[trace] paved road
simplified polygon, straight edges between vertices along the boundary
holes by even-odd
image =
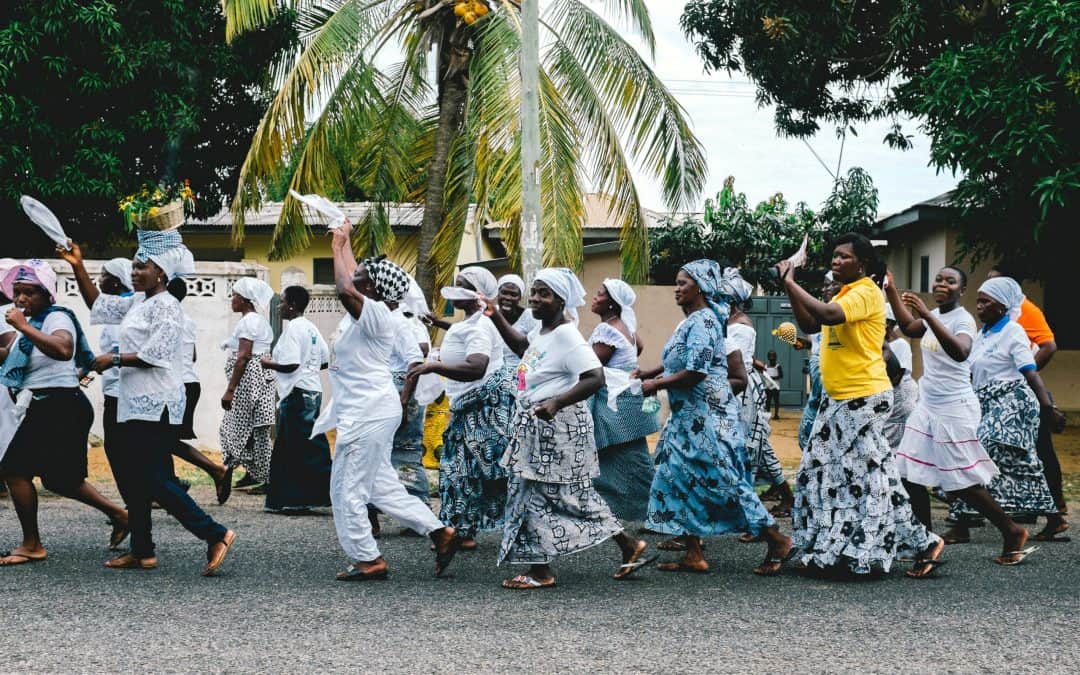
[[[692,577],[647,571],[636,580],[619,584],[609,579],[617,555],[613,544],[590,549],[560,564],[558,589],[515,594],[497,586],[508,570],[494,566],[495,536],[481,537],[482,551],[458,556],[451,579],[434,579],[425,541],[397,536],[389,524],[381,544],[393,567],[390,581],[346,585],[332,580],[342,563],[329,516],[287,517],[264,515],[258,498],[238,494],[226,507],[211,507],[212,513],[240,533],[237,545],[218,578],[198,577],[205,549],[159,510],[155,511],[161,568],[152,572],[105,571],[107,526],[98,514],[64,499],[43,499],[41,519],[51,558],[43,563],[0,570],[4,621],[0,629],[1,671],[93,672],[126,670],[187,671],[353,670],[395,672],[771,671],[1005,671],[1076,672],[1080,659],[1077,623],[1080,612],[1080,543],[1047,545],[1020,568],[1004,569],[988,561],[998,545],[990,531],[977,532],[975,544],[951,547],[940,579],[917,583],[896,574],[886,580],[839,583],[803,579],[789,572],[777,579],[760,579],[748,573],[762,553],[760,545],[740,545],[730,538],[708,541],[713,574]],[[19,531],[10,505],[0,508],[0,544],[16,543]],[[208,504],[210,491],[197,486],[196,497]]]

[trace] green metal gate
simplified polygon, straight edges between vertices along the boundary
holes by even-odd
[[[759,296],[753,298],[753,307],[748,313],[753,322],[757,335],[755,354],[758,359],[767,363],[767,353],[771,350],[777,352],[777,360],[783,370],[783,377],[780,383],[780,404],[786,407],[803,407],[807,396],[805,366],[809,352],[797,350],[772,335],[772,330],[785,321],[795,322],[787,296]]]

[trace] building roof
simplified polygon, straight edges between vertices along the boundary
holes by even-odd
[[[424,207],[421,203],[400,203],[388,205],[389,218],[392,228],[419,229],[422,220]],[[245,219],[245,228],[259,229],[276,227],[282,208],[282,202],[265,202],[259,210],[247,212]],[[231,230],[235,221],[228,208],[223,208],[216,214],[206,219],[189,219],[183,228],[190,230]],[[354,224],[363,221],[378,204],[370,202],[335,202]],[[314,227],[325,227],[325,218],[312,210],[304,208],[305,220]],[[471,218],[476,207],[471,207],[469,217]]]
[[[879,218],[875,225],[876,232],[881,234],[917,224],[933,223],[937,224],[948,223],[955,209],[951,204],[955,191],[950,191],[917,203],[899,212]]]

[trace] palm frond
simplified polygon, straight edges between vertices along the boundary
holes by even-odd
[[[573,56],[586,76],[620,137],[626,139],[628,155],[662,181],[665,203],[673,210],[689,208],[701,193],[708,172],[703,149],[691,130],[683,108],[633,47],[623,39],[619,32],[580,0],[555,0],[545,18],[559,45]]]
[[[640,37],[649,50],[651,58],[655,58],[655,40],[650,13],[644,0],[606,0],[608,11],[626,21],[631,29]]]

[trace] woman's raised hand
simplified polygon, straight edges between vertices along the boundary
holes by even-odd
[[[56,247],[57,254],[64,260],[73,266],[77,266],[83,263],[83,257],[80,248],[71,239],[67,239],[67,244],[70,248],[65,248],[61,246]]]

